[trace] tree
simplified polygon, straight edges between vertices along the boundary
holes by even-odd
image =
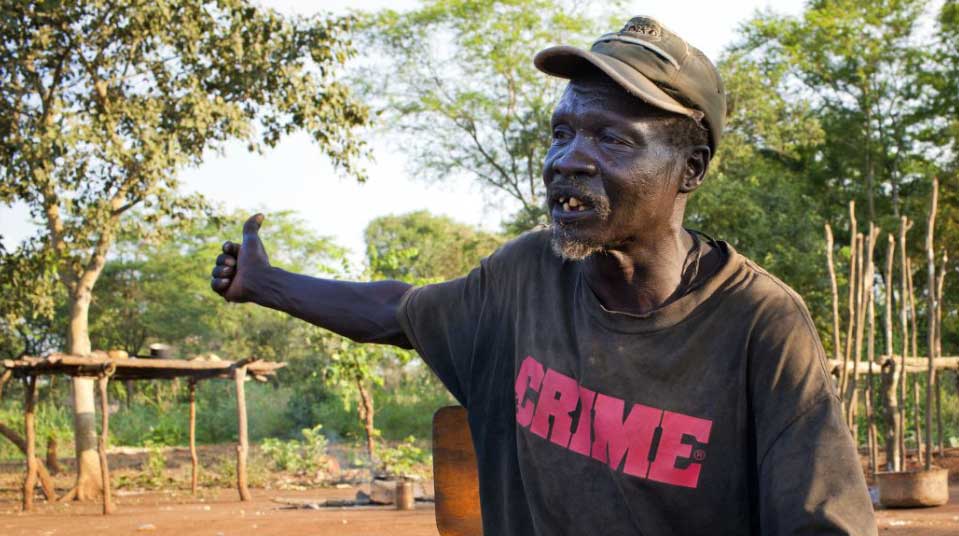
[[[368,42],[372,57],[384,58],[359,70],[355,80],[369,100],[382,110],[381,124],[410,157],[414,175],[438,181],[460,178],[478,182],[491,197],[487,202],[494,205],[506,197],[521,207],[513,217],[514,230],[525,230],[544,221],[542,163],[551,138],[549,124],[553,106],[564,84],[534,69],[530,54],[557,42],[587,44],[606,23],[598,24],[600,17],[591,15],[588,2],[537,0],[427,0],[420,9],[404,13],[388,10],[367,17],[361,28],[361,38]]]
[[[368,120],[366,111],[335,78],[338,68],[352,52],[344,34],[351,26],[351,19],[285,18],[274,12],[257,9],[243,0],[132,0],[35,3],[5,0],[0,3],[0,31],[4,37],[0,57],[0,202],[24,202],[44,227],[37,238],[53,262],[70,306],[66,351],[82,356],[91,352],[87,317],[94,287],[105,266],[111,246],[120,234],[143,237],[174,222],[183,221],[205,204],[200,198],[178,194],[177,170],[200,163],[204,155],[234,138],[248,142],[251,150],[274,145],[284,134],[301,129],[309,132],[326,155],[349,174],[360,175],[355,162],[364,150],[351,131]],[[92,379],[74,380],[74,402],[78,468],[77,497],[83,500],[97,494],[100,483],[95,437]],[[138,218],[126,217],[137,207]]]
[[[56,302],[61,297],[49,259],[35,251],[35,244],[31,242],[23,245],[17,252],[7,252],[0,243],[0,356],[11,358],[27,355],[36,355],[56,346],[60,342],[57,332]]]
[[[916,184],[926,181],[926,159],[918,140],[927,117],[921,103],[929,83],[923,75],[930,58],[929,47],[920,42],[921,23],[928,7],[928,0],[814,0],[800,17],[782,16],[766,12],[744,25],[744,41],[736,50],[749,53],[756,62],[784,70],[775,90],[793,100],[807,100],[815,106],[825,137],[817,158],[806,162],[805,171],[819,193],[831,192],[830,203],[821,204],[827,210],[840,209],[850,198],[857,199],[867,212],[867,220],[892,227],[903,211],[904,198]]]
[[[718,66],[728,95],[727,125],[717,154],[713,158],[705,185],[690,196],[685,225],[723,239],[801,292],[807,299],[817,321],[828,320],[823,280],[825,274],[824,263],[810,262],[810,252],[822,250],[822,216],[815,211],[817,192],[810,187],[804,173],[824,142],[824,133],[814,108],[809,101],[784,96],[777,90],[788,70],[782,64],[758,62],[736,50],[725,54]]]
[[[417,284],[433,281],[452,279],[466,274],[503,242],[504,238],[458,223],[447,217],[433,215],[426,211],[416,211],[404,215],[379,217],[369,223],[364,233],[367,250],[367,261],[371,271],[379,278],[395,279]]]

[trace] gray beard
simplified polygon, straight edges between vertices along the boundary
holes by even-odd
[[[581,261],[593,254],[602,251],[602,245],[590,240],[584,240],[574,236],[566,228],[554,222],[550,225],[551,231],[551,246],[554,253],[561,258],[565,260],[576,261]]]

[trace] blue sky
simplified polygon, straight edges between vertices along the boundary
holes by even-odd
[[[211,154],[200,167],[182,171],[181,177],[184,190],[200,192],[229,209],[252,210],[294,210],[317,231],[353,251],[355,259],[363,252],[362,232],[368,222],[375,217],[424,209],[493,230],[498,229],[503,217],[515,208],[508,204],[493,206],[483,202],[479,189],[465,182],[442,185],[428,184],[409,175],[402,153],[375,138],[371,139],[375,162],[368,166],[371,178],[363,185],[337,174],[305,135],[292,135],[263,155],[249,154],[241,144],[229,145],[223,155]],[[780,13],[799,14],[804,3],[800,0],[751,0],[735,1],[693,0],[665,2],[630,2],[622,20],[638,14],[651,15],[698,47],[714,60],[734,38],[738,25],[759,9],[770,8]],[[414,8],[418,2],[411,0],[358,0],[354,1],[260,0],[260,4],[288,13],[308,14],[318,10],[339,12],[347,9]],[[6,247],[11,248],[35,229],[24,206],[0,206],[0,227]],[[236,236],[242,222],[237,222]]]

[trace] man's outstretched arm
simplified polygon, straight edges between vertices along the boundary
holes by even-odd
[[[213,269],[211,283],[212,289],[230,302],[251,302],[286,313],[359,342],[385,343],[405,348],[412,347],[397,319],[397,313],[402,297],[411,286],[403,282],[390,280],[366,283],[331,280],[291,273],[271,266],[265,249],[257,233],[265,216],[258,214],[248,218],[243,227],[242,244],[226,241]]]

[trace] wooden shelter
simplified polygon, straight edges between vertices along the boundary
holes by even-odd
[[[27,385],[25,406],[26,476],[24,481],[23,498],[24,511],[31,511],[38,470],[35,455],[34,413],[36,404],[36,382],[38,376],[63,374],[71,376],[95,377],[98,381],[102,419],[102,428],[98,444],[103,483],[103,514],[113,512],[108,462],[106,457],[109,422],[107,387],[109,380],[170,380],[185,377],[189,383],[189,437],[192,468],[192,492],[196,494],[198,479],[198,462],[195,443],[195,424],[196,420],[195,387],[197,382],[213,378],[232,379],[235,383],[237,398],[238,438],[237,453],[237,487],[241,502],[252,500],[247,487],[246,461],[249,448],[244,383],[248,377],[263,382],[286,364],[249,358],[236,361],[191,359],[126,358],[90,357],[60,354],[52,354],[44,358],[30,357],[2,361],[8,372],[4,375],[24,379]]]

